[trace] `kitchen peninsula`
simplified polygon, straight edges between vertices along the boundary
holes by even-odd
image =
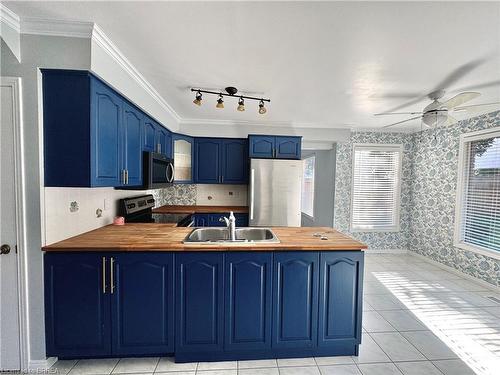
[[[345,355],[357,355],[361,337],[363,262],[365,245],[331,228],[297,228],[279,227],[271,228],[280,242],[266,243],[255,242],[187,243],[182,242],[193,229],[157,224],[109,225],[45,247],[45,286],[47,354],[61,358],[73,358],[164,355],[173,354],[177,362]]]

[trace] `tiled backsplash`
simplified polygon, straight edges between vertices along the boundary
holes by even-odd
[[[154,195],[156,202],[156,206],[169,205],[247,205],[247,185],[211,185],[177,184],[167,188],[148,191],[139,191],[117,190],[110,188],[61,188],[49,187],[45,188],[45,244],[50,244],[103,226],[111,223],[118,212],[118,201],[122,198],[150,193]]]

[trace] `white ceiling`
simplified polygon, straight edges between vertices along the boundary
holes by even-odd
[[[469,86],[500,80],[500,2],[479,3],[475,2],[414,3],[406,2],[320,2],[253,2],[112,2],[3,2],[21,17],[35,17],[96,22],[184,120],[197,119],[251,121],[289,126],[378,128],[407,116],[373,117],[374,113],[389,110],[431,91],[462,65],[471,63],[476,67],[447,88],[444,100]],[[224,110],[215,109],[215,97],[206,96],[201,108],[192,104],[193,95],[188,88],[192,86],[219,89],[231,84],[250,94],[272,98],[265,116],[257,114],[257,103],[247,102],[247,110],[243,113],[236,111],[236,100],[228,99]],[[482,96],[467,104],[500,101],[500,84],[480,89]],[[430,101],[425,99],[399,110],[420,112]],[[405,129],[421,126],[417,120],[395,129]]]

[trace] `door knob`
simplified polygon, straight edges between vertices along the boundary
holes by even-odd
[[[6,254],[10,253],[11,248],[10,247],[10,246],[6,244],[2,244],[4,245],[1,245],[0,250],[0,254]]]

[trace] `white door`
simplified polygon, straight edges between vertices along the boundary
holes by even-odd
[[[15,169],[14,126],[18,126],[19,112],[18,114],[19,102],[18,92],[19,88],[15,78],[1,78],[0,107],[1,116],[0,137],[0,182],[0,243],[1,247],[0,264],[0,371],[7,370],[19,370],[21,366],[20,353],[19,306],[17,267],[18,256],[16,251],[17,237],[16,198],[16,173]]]

